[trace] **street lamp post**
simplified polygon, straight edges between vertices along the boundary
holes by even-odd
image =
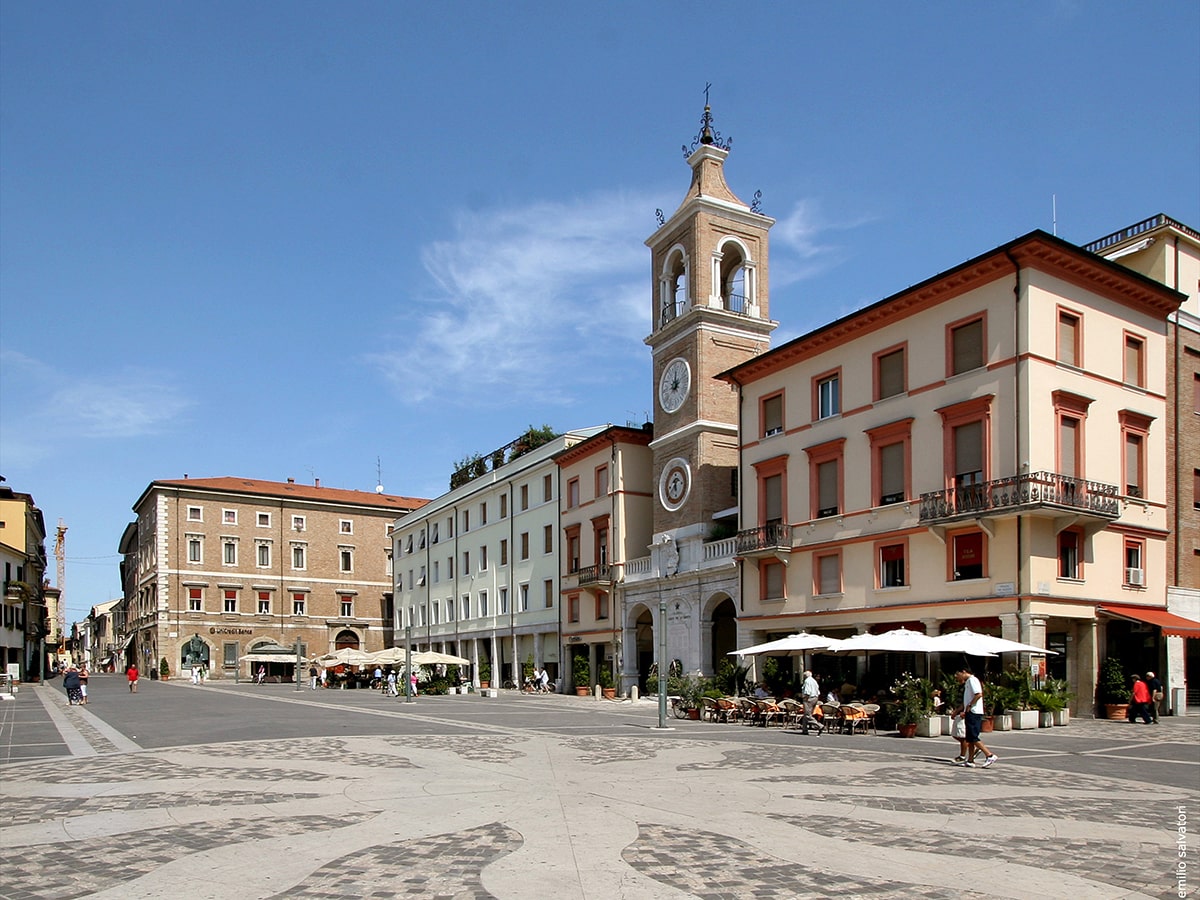
[[[668,668],[667,659],[667,630],[666,625],[667,605],[665,601],[660,598],[659,609],[658,688],[658,706],[659,728],[667,728],[666,720]]]

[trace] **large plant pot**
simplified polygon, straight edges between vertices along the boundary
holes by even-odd
[[[916,722],[917,728],[916,735],[923,737],[936,737],[942,734],[942,726],[941,717],[935,716],[931,717],[924,717]]]
[[[615,699],[616,694],[616,690],[614,686],[614,688],[602,688],[602,695],[604,699]]]
[[[1106,719],[1113,720],[1127,720],[1129,704],[1104,704]]]
[[[1052,714],[1054,726],[1065,726],[1069,724],[1070,714],[1068,709],[1064,708],[1064,709],[1055,711]]]
[[[980,731],[1010,731],[1012,728],[1012,717],[1007,714],[996,714],[991,717],[987,717],[983,720],[984,726]]]
[[[1039,714],[1038,724],[1040,728],[1051,728],[1054,724],[1054,713],[1050,711],[1041,711]]]
[[[1035,710],[1010,710],[1009,713],[1012,719],[1012,726],[1014,730],[1022,730],[1037,729],[1039,713]]]
[[[577,686],[575,689],[577,696],[581,697],[585,697],[591,695],[591,690],[586,686]]]
[[[687,711],[687,718],[691,720],[699,720],[700,716],[700,710],[697,708],[689,708]]]
[[[897,729],[901,738],[912,738],[916,736],[917,728],[918,727],[917,723],[902,723],[897,725]]]

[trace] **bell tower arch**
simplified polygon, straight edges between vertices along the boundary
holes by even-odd
[[[652,333],[644,340],[652,350],[654,403],[653,475],[655,492],[654,529],[656,543],[678,543],[682,553],[686,542],[703,542],[717,513],[736,505],[736,470],[738,459],[738,415],[736,391],[713,376],[766,350],[776,323],[769,319],[768,232],[775,221],[739,199],[727,185],[723,169],[731,147],[713,128],[712,108],[705,106],[699,135],[684,152],[692,180],[681,204],[645,242],[652,254]]]

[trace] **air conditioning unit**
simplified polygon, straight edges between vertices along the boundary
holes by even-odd
[[[1133,586],[1141,587],[1145,585],[1145,576],[1144,569],[1138,568],[1128,568],[1126,571],[1126,581],[1128,585]]]

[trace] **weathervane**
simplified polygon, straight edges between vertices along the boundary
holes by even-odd
[[[712,145],[729,152],[732,145],[732,139],[726,139],[717,131],[713,127],[713,119],[709,102],[709,94],[712,84],[707,82],[704,90],[705,96],[705,104],[704,111],[701,121],[701,129],[690,146],[683,144],[682,149],[685,159],[689,157],[702,145]]]

